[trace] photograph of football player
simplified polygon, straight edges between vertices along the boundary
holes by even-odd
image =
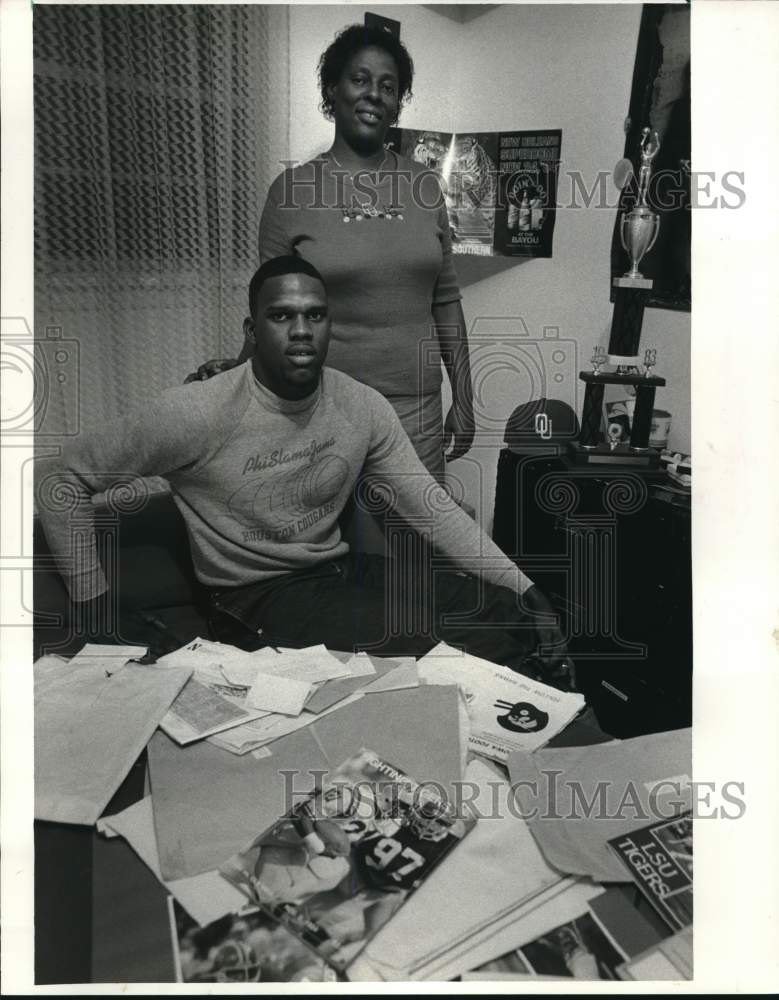
[[[503,728],[513,732],[538,732],[544,729],[548,723],[549,717],[547,713],[531,704],[526,702],[510,703],[504,700],[499,700],[494,703],[494,707],[503,710],[506,714],[497,716],[496,720]]]
[[[368,939],[392,917],[412,889],[416,888],[439,859],[461,839],[465,831],[463,822],[450,816],[445,804],[436,799],[393,795],[392,810],[397,814],[393,817],[377,816],[375,831],[352,842],[352,871],[336,889],[308,900],[307,910],[310,916],[327,929],[333,941],[341,945],[327,957],[334,964],[344,966],[350,962]]]
[[[300,902],[317,893],[325,891],[337,885],[349,871],[350,840],[348,836],[335,821],[314,817],[311,803],[307,801],[297,807],[292,816],[281,820],[251,848],[242,855],[244,868],[225,873],[248,889],[252,900],[270,905],[290,901]]]
[[[301,941],[271,917],[260,910],[245,910],[237,914],[225,916],[203,927],[199,926],[173,898],[169,899],[177,982],[217,983],[309,981],[313,982],[334,981],[335,973]]]

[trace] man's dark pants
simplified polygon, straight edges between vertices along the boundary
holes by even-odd
[[[359,553],[252,585],[212,592],[210,622],[213,638],[248,648],[268,645],[300,648],[321,643],[334,650],[365,651],[386,656],[422,656],[440,641],[521,672],[536,675],[538,667],[532,655],[538,643],[531,619],[519,606],[517,595],[506,589],[486,584],[469,575],[407,562]]]

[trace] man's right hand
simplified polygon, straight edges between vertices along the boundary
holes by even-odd
[[[212,359],[199,366],[196,372],[189,374],[185,380],[185,384],[195,381],[201,381],[206,380],[220,373],[231,369],[238,365],[238,360],[234,358],[223,358],[221,359]]]

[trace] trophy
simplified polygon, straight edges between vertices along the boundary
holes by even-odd
[[[607,356],[601,345],[595,345],[590,362],[593,366],[593,375],[600,375],[600,368],[607,363]]]
[[[638,181],[638,196],[636,204],[630,212],[623,214],[620,226],[620,236],[622,245],[628,255],[631,265],[623,278],[636,282],[648,282],[637,268],[641,260],[654,244],[659,233],[660,219],[658,214],[652,211],[647,202],[648,185],[651,173],[651,163],[660,148],[660,144],[657,132],[644,127],[640,142],[641,164]]]

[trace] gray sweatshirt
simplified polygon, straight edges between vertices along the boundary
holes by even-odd
[[[174,388],[126,418],[83,436],[60,457],[40,462],[38,502],[46,537],[74,600],[88,600],[107,589],[89,525],[94,516],[90,497],[134,476],[163,476],[167,481],[187,525],[196,575],[203,584],[217,589],[248,584],[334,559],[348,551],[337,521],[362,471],[391,498],[395,511],[405,519],[430,528],[436,550],[463,570],[522,594],[532,583],[440,488],[420,462],[391,405],[379,393],[335,369],[325,368],[317,391],[302,401],[282,400],[258,383],[248,362],[207,381]],[[73,532],[73,515],[78,517],[78,530]]]

